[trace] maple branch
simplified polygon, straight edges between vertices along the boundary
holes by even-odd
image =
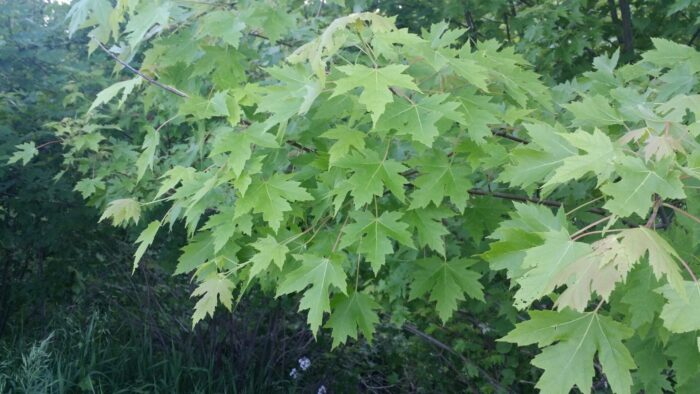
[[[487,196],[491,196],[503,199],[514,200],[512,201],[531,202],[552,207],[559,207],[563,204],[558,201],[541,199],[528,197],[526,196],[508,193],[496,192],[487,191],[482,189],[473,188],[467,192],[472,195]]]
[[[348,221],[350,216],[348,215],[346,215],[346,217],[339,230],[338,229],[338,234],[333,246],[332,249],[331,253],[334,253],[336,250],[341,238],[342,232]]]
[[[609,229],[605,230],[599,230],[587,232],[581,234],[577,236],[572,236],[571,240],[574,241],[590,235],[601,234],[608,232],[616,232],[623,231],[623,229]]]
[[[60,140],[53,140],[39,145],[37,146],[36,147],[37,150],[53,144],[59,143],[63,142]]]
[[[307,147],[294,140],[289,139],[285,141],[287,144],[305,152],[310,153],[314,153],[317,151],[313,148]],[[239,123],[247,127],[251,125],[251,122],[245,119],[241,119]]]
[[[568,216],[582,208],[595,202],[600,200],[604,198],[604,196],[600,196],[598,197],[593,199],[580,205],[565,213],[566,216]]]
[[[506,131],[498,130],[492,130],[492,134],[496,136],[498,136],[517,142],[524,144],[529,144],[529,141],[526,140],[512,135],[505,132]]]
[[[645,227],[650,228],[652,228],[657,217],[659,208],[662,204],[662,202],[661,198],[657,195],[656,195],[654,204],[653,206],[652,213],[649,218],[646,224],[645,223]]]
[[[266,36],[256,32],[252,31],[247,34],[254,37],[260,38],[267,41],[273,42],[273,40]],[[281,40],[276,41],[276,42],[284,46],[292,48],[297,46],[294,45],[294,44]]]
[[[456,351],[449,346],[430,335],[421,331],[415,325],[406,322],[403,326],[404,330],[419,337],[427,342],[460,358],[465,363],[475,367],[483,375],[485,379],[489,381],[492,386],[501,392],[512,392],[505,388],[493,377],[485,370],[466,357]]]
[[[161,83],[147,76],[121,59],[106,48],[100,41],[96,41],[100,48],[112,58],[124,67],[147,81],[148,82],[165,90],[169,92],[177,95],[181,97],[189,98],[189,95],[175,88]]]
[[[291,146],[308,153],[315,153],[315,149],[307,147],[293,140],[286,140],[285,142]]]
[[[558,201],[542,199],[529,197],[521,195],[507,193],[486,191],[481,189],[469,189],[468,193],[472,195],[487,196],[491,196],[503,199],[525,202],[531,202],[543,205],[557,208],[562,206],[564,204]],[[604,210],[599,208],[591,208],[587,211],[598,214],[604,214],[608,213]]]
[[[168,119],[160,125],[155,129],[155,133],[158,133],[161,129],[179,116],[179,114],[177,114],[172,117]]]
[[[574,239],[579,235],[583,234],[586,231],[598,225],[611,219],[613,215],[609,215],[586,226],[571,235],[571,238]]]
[[[700,223],[700,218],[697,217],[682,209],[670,204],[666,203],[662,203],[663,206],[666,207],[670,208],[679,213],[693,220],[698,223]]]
[[[689,40],[687,45],[690,46],[692,46],[694,42],[700,35],[700,28],[698,28],[693,35],[690,40]]]
[[[679,259],[684,267],[691,277],[696,284],[698,283],[698,280],[696,276],[688,264],[684,259],[680,258]]]

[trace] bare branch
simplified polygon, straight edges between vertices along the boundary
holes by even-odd
[[[187,98],[190,96],[185,93],[173,87],[168,86],[161,83],[147,76],[127,63],[122,60],[117,56],[106,48],[100,41],[96,41],[100,48],[112,58],[120,64],[132,72],[136,74],[150,83],[178,96]]]
[[[700,218],[697,217],[684,210],[681,209],[673,205],[666,203],[661,204],[665,207],[666,207],[670,208],[679,213],[693,220],[698,223],[700,223]]]
[[[484,378],[499,392],[511,392],[511,391],[502,386],[499,382],[486,371],[464,356],[457,352],[447,345],[430,335],[421,331],[417,327],[409,323],[403,325],[404,330],[417,336],[429,343],[448,352],[449,353],[458,357],[465,363],[477,368]]]

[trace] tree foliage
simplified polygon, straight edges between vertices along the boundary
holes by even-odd
[[[673,354],[684,333],[696,332],[699,287],[695,274],[698,248],[700,95],[700,54],[691,47],[658,37],[638,60],[624,64],[615,45],[599,44],[610,32],[580,15],[586,1],[564,2],[574,16],[547,16],[544,23],[507,31],[509,46],[485,37],[472,26],[453,28],[445,22],[420,25],[421,30],[398,27],[395,18],[376,12],[350,12],[339,2],[319,3],[314,16],[307,2],[228,2],[80,0],[70,10],[70,32],[89,29],[89,51],[103,51],[117,59],[114,84],[98,93],[87,114],[56,124],[56,135],[64,149],[64,166],[82,176],[75,188],[116,225],[145,226],[137,241],[134,270],[159,232],[182,222],[189,236],[174,273],[191,275],[198,285],[193,324],[214,313],[218,301],[230,310],[251,287],[259,285],[276,297],[297,293],[312,332],[329,327],[336,347],[361,333],[370,341],[379,317],[402,313],[435,316],[447,324],[465,300],[496,304],[516,327],[501,341],[542,348],[531,364],[543,370],[536,387],[545,392],[587,391],[601,378],[615,392],[628,392],[669,375],[677,390],[690,389],[695,379],[675,379],[690,369],[693,377],[700,371]],[[575,45],[596,52],[590,71],[585,56],[532,45],[536,37],[549,42],[548,23],[587,24],[594,34],[577,34]],[[672,372],[644,357],[644,344],[659,342]],[[540,2],[522,11],[537,21],[558,5]],[[483,291],[504,282],[513,289],[510,302]],[[507,212],[485,206],[482,199],[516,199]],[[26,142],[8,161],[28,161],[37,148]],[[677,1],[666,13],[691,12],[696,6]],[[506,1],[491,4],[493,15],[509,15]],[[552,70],[552,62],[560,59],[576,68]],[[530,63],[536,60],[537,70],[554,72],[543,79]],[[557,86],[551,80],[576,75]],[[655,293],[663,302],[647,302]],[[674,31],[668,37],[675,39],[685,33]],[[520,313],[530,318],[515,324]]]

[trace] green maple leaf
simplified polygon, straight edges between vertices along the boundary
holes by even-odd
[[[620,236],[616,234],[592,243],[592,252],[579,258],[557,273],[553,280],[556,286],[566,285],[566,288],[556,300],[556,305],[560,310],[567,307],[581,312],[585,310],[594,292],[607,301],[618,283],[624,281],[627,275],[637,261],[632,259],[633,257],[619,240]]]
[[[373,338],[374,326],[379,322],[379,318],[375,310],[381,308],[370,295],[360,292],[353,292],[348,295],[342,294],[336,294],[331,302],[332,313],[325,326],[332,329],[332,336],[333,340],[332,349],[341,344],[345,344],[348,338],[357,339],[359,330],[371,344]]]
[[[177,186],[181,182],[185,183],[193,180],[196,172],[195,168],[189,167],[185,167],[177,165],[165,172],[161,177],[163,180],[159,189],[154,198],[156,199],[162,196],[169,191]]]
[[[661,198],[680,199],[686,198],[680,178],[680,172],[671,170],[669,161],[665,161],[658,164],[655,169],[649,169],[640,158],[624,156],[615,167],[617,172],[621,177],[620,181],[603,185],[601,191],[612,198],[605,203],[604,208],[621,217],[627,217],[634,213],[644,219],[653,205],[653,195],[658,194]]]
[[[490,243],[489,249],[480,256],[490,263],[492,270],[507,270],[507,277],[512,280],[520,277],[528,270],[522,266],[522,262],[526,255],[527,250],[542,244],[542,238],[536,234],[530,232],[519,228],[502,228],[500,234],[503,238],[497,241]]]
[[[483,287],[479,281],[481,274],[469,269],[473,262],[465,259],[456,259],[447,261],[437,257],[417,260],[418,269],[414,273],[411,285],[410,299],[415,299],[430,292],[430,301],[436,302],[436,307],[441,320],[445,323],[450,319],[453,313],[457,308],[458,301],[465,301],[464,294],[471,298],[483,301]]]
[[[458,208],[460,212],[464,211],[468,197],[468,190],[473,186],[468,177],[471,173],[468,167],[457,160],[458,164],[454,164],[453,161],[444,154],[437,153],[432,155],[424,155],[419,157],[412,161],[412,164],[420,169],[421,175],[412,182],[417,188],[411,195],[411,204],[409,209],[422,208],[427,207],[432,201],[437,207],[441,206],[444,198],[449,197],[453,204]]]
[[[126,226],[129,222],[133,220],[134,224],[137,224],[140,218],[141,208],[138,201],[131,199],[118,199],[110,202],[99,220],[100,222],[110,217],[114,226]]]
[[[192,318],[192,327],[194,328],[199,321],[205,318],[207,314],[212,318],[219,300],[230,312],[232,305],[232,295],[235,285],[228,279],[218,274],[215,274],[206,279],[193,291],[192,296],[201,296],[194,308],[194,312]]]
[[[83,198],[86,199],[97,192],[97,190],[104,190],[106,186],[102,180],[95,178],[87,179],[81,179],[81,180],[77,182],[73,190],[80,192]]]
[[[586,174],[592,172],[597,175],[600,182],[608,179],[612,173],[613,166],[612,165],[618,155],[618,149],[616,149],[609,137],[598,129],[591,134],[580,130],[571,134],[564,134],[563,136],[570,144],[579,149],[587,152],[586,154],[569,156],[563,160],[549,180],[543,186],[543,191],[546,194],[557,185],[563,183],[580,178]]]
[[[585,96],[581,102],[574,102],[563,106],[574,114],[573,124],[579,126],[605,126],[624,123],[623,117],[609,104],[609,100],[602,96],[598,95],[594,96]]]
[[[454,215],[450,210],[437,208],[421,208],[407,211],[403,217],[402,220],[411,226],[411,232],[416,231],[419,246],[424,247],[428,247],[437,252],[441,255],[445,257],[445,247],[444,236],[450,234],[449,230],[443,225],[442,220]]]
[[[131,17],[125,28],[128,38],[128,43],[131,48],[136,48],[146,35],[149,30],[155,25],[159,25],[163,28],[167,27],[170,16],[172,6],[174,5],[170,2],[160,2],[154,1],[145,3],[142,7],[139,7],[139,12]]]
[[[346,126],[341,125],[322,134],[321,137],[331,139],[337,140],[328,151],[329,157],[329,165],[332,166],[340,159],[346,156],[350,152],[351,148],[361,151],[365,149],[365,138],[366,134],[360,131],[354,130]]]
[[[373,33],[384,33],[395,29],[395,25],[391,19],[372,12],[363,12],[359,13],[355,13],[335,19],[317,38],[298,48],[288,57],[288,61],[295,64],[308,61],[312,69],[316,75],[321,81],[325,81],[326,73],[326,64],[342,47],[342,43],[346,38],[349,32],[347,28],[357,26],[365,21],[370,22],[370,27]]]
[[[484,91],[488,91],[489,69],[481,65],[476,60],[471,58],[468,56],[463,56],[462,58],[456,59],[452,58],[448,59],[448,63],[457,75],[463,78],[473,85]],[[462,52],[462,54],[466,54],[466,52]]]
[[[271,125],[284,122],[295,115],[302,115],[306,113],[321,92],[322,87],[319,81],[311,77],[303,67],[286,67],[273,67],[264,69],[276,79],[282,82],[280,85],[270,86],[265,89],[266,95],[260,100],[257,112],[268,112],[274,114],[268,121]]]
[[[146,250],[153,242],[156,234],[161,225],[160,221],[155,221],[151,222],[141,233],[135,242],[139,245],[134,255],[134,260],[133,264],[132,273],[136,270],[141,259]]]
[[[34,142],[23,143],[16,146],[17,151],[15,151],[8,161],[7,164],[12,164],[17,162],[21,160],[23,165],[27,165],[31,159],[39,153]]]
[[[214,239],[209,231],[206,231],[197,233],[182,249],[182,253],[178,261],[174,275],[185,273],[188,273],[196,269],[208,260],[213,257],[214,253],[214,246],[213,248]]]
[[[671,68],[681,63],[687,62],[688,64],[692,65],[695,72],[700,71],[700,54],[691,47],[673,42],[662,38],[652,38],[655,49],[647,51],[642,55],[643,59],[658,66]]]
[[[633,338],[628,344],[638,366],[637,371],[633,374],[634,382],[632,389],[632,393],[662,393],[666,391],[673,392],[673,388],[666,372],[669,368],[669,360],[666,356],[664,349],[664,344],[653,336],[647,336],[644,341]]]
[[[246,26],[244,21],[240,19],[240,13],[220,10],[209,12],[201,18],[197,35],[198,38],[205,37],[211,37],[218,38],[237,49],[243,34],[242,31]]]
[[[567,158],[578,153],[576,149],[562,136],[556,128],[545,124],[524,124],[530,137],[530,143],[526,145],[520,145],[511,151],[510,158],[513,164],[508,164],[500,175],[500,179],[509,183],[514,186],[527,187],[542,181],[559,166]]]
[[[346,275],[341,265],[341,256],[333,255],[329,258],[309,254],[305,254],[297,257],[301,260],[301,266],[295,270],[288,273],[277,289],[277,296],[301,291],[309,287],[304,293],[300,303],[299,310],[309,310],[307,321],[312,331],[315,335],[322,322],[324,312],[331,312],[329,295],[331,285],[346,294]]]
[[[399,220],[403,215],[399,212],[383,212],[378,218],[366,211],[355,211],[351,213],[354,223],[348,225],[343,228],[343,237],[341,241],[340,247],[344,248],[355,243],[359,243],[358,251],[363,254],[370,263],[376,275],[384,264],[386,255],[390,254],[394,252],[393,246],[390,237],[409,247],[413,247],[413,242],[411,238],[411,233],[407,231],[409,225]]]
[[[377,56],[381,56],[392,63],[400,63],[399,51],[396,50],[395,45],[401,45],[403,49],[412,48],[423,44],[426,42],[415,34],[408,32],[407,28],[401,29],[394,29],[387,31],[376,29],[373,33],[371,44],[372,47]]]
[[[638,261],[647,254],[648,261],[656,278],[660,279],[665,276],[669,284],[681,297],[686,298],[686,293],[678,262],[682,262],[681,258],[671,245],[659,235],[656,231],[643,227],[637,227],[620,232],[620,241],[632,261]]]
[[[649,256],[649,264],[655,277],[660,280],[665,276],[679,295],[684,296],[684,291],[678,265],[675,261],[681,259],[672,247],[655,232],[644,227],[622,230],[593,243],[591,252],[582,256],[554,275],[551,283],[557,286],[566,285],[566,288],[557,299],[556,304],[560,309],[568,307],[578,311],[583,311],[587,306],[594,292],[607,301],[617,283],[624,282],[629,272],[645,255]],[[650,302],[649,307],[654,304]]]
[[[438,121],[445,119],[455,122],[466,124],[464,117],[456,110],[460,105],[452,101],[446,101],[450,94],[438,94],[415,99],[415,101],[402,100],[396,101],[389,105],[375,126],[375,130],[397,130],[397,135],[410,135],[412,139],[430,147],[435,139],[443,131],[447,130],[451,124],[446,124],[441,127],[438,126]]]
[[[251,143],[266,148],[278,148],[279,145],[272,134],[265,132],[264,128],[259,123],[243,131],[236,131],[229,127],[221,127],[216,130],[216,137],[209,155],[213,157],[223,154],[228,154],[228,158],[227,162],[236,177],[240,177],[244,170],[246,165],[252,156],[252,152]]]
[[[289,251],[288,247],[283,243],[279,243],[273,236],[269,235],[267,237],[258,239],[252,246],[259,251],[250,261],[252,265],[250,271],[250,277],[252,278],[268,268],[271,262],[274,262],[279,269],[282,269]]]
[[[665,285],[656,291],[664,296],[668,302],[663,307],[660,317],[664,322],[664,327],[675,333],[682,333],[700,330],[700,286],[697,282],[685,281],[683,284],[687,297],[685,297],[670,285]]]
[[[659,287],[658,281],[652,273],[650,266],[640,266],[631,272],[627,279],[627,286],[625,287],[624,294],[621,299],[622,303],[629,305],[630,327],[636,330],[646,324],[652,323],[664,304],[664,298],[653,290]]]
[[[544,240],[543,244],[527,250],[521,265],[528,270],[516,280],[520,287],[516,293],[514,304],[516,308],[523,309],[527,307],[534,301],[552,292],[557,285],[552,279],[569,265],[584,256],[591,253],[592,249],[588,244],[572,241],[567,230],[555,231],[541,234]]]
[[[250,26],[257,26],[261,27],[265,35],[273,42],[279,40],[286,32],[293,31],[295,24],[295,14],[288,12],[285,7],[275,6],[271,4],[259,3],[254,9],[253,15],[249,21]]]
[[[544,240],[540,233],[557,232],[562,231],[565,227],[566,220],[562,210],[555,216],[550,209],[544,206],[531,204],[514,203],[515,211],[510,213],[511,219],[502,221],[499,226],[489,237],[497,241],[490,244],[490,249],[481,256],[490,263],[492,268],[496,270],[506,269],[509,278],[514,279],[522,277],[529,268],[523,267],[522,263],[528,249],[544,244]]]
[[[560,309],[568,307],[578,311],[583,311],[586,307],[594,292],[607,301],[617,283],[624,282],[631,269],[648,253],[649,257],[649,263],[655,277],[660,280],[665,276],[677,293],[683,297],[685,293],[683,287],[678,265],[675,261],[681,259],[670,245],[653,231],[644,227],[626,229],[620,232],[606,237],[592,244],[592,252],[579,258],[560,271],[553,278],[551,282],[557,286],[566,285],[566,288],[558,298],[556,304]],[[633,301],[626,297],[628,303]]]
[[[236,176],[240,176],[244,169],[247,162],[252,156],[251,141],[246,134],[242,133],[231,132],[224,134],[214,142],[210,156],[213,157],[222,153],[229,153],[229,159],[228,163]]]
[[[136,87],[140,85],[143,81],[141,77],[135,77],[135,78],[128,80],[117,82],[99,92],[88,110],[90,112],[101,105],[109,102],[121,92],[122,96],[117,107],[121,107],[125,103],[127,98]]]
[[[350,192],[353,197],[356,207],[360,207],[371,202],[374,196],[378,197],[383,195],[385,185],[402,203],[405,197],[404,184],[409,182],[400,174],[409,169],[400,163],[386,157],[382,158],[374,151],[366,149],[359,152],[362,154],[351,154],[338,160],[335,165],[341,168],[351,169],[353,174],[348,181],[351,186]]]
[[[491,137],[492,133],[490,125],[500,123],[499,118],[501,111],[498,105],[490,102],[490,97],[477,94],[475,89],[471,88],[467,88],[458,91],[455,96],[456,100],[460,102],[459,110],[463,115],[469,138],[479,144],[485,143],[487,137]]]
[[[207,119],[215,117],[228,117],[230,114],[228,107],[228,91],[219,91],[210,98],[206,98],[199,96],[192,96],[188,98],[180,105],[179,114],[183,116],[191,116],[197,119]]]
[[[106,138],[100,133],[91,131],[87,133],[80,135],[74,137],[72,142],[73,150],[77,151],[88,150],[96,152],[100,151],[100,142]],[[26,146],[24,143],[19,146]]]
[[[298,182],[289,180],[290,175],[276,174],[265,180],[260,180],[253,185],[237,202],[236,209],[236,218],[251,211],[255,213],[261,213],[264,219],[275,232],[278,230],[283,218],[284,213],[293,210],[289,202],[302,201],[309,201],[314,199]]]
[[[670,343],[667,347],[665,353],[670,356],[673,363],[674,376],[678,391],[679,392],[692,392],[695,387],[688,386],[682,387],[687,383],[692,383],[694,377],[696,381],[700,370],[700,353],[698,347],[698,337],[693,333],[681,335],[675,335],[671,337]]]
[[[152,127],[148,127],[147,133],[144,138],[142,146],[143,150],[136,161],[137,171],[137,181],[141,179],[145,173],[147,169],[152,169],[155,159],[156,150],[159,144],[159,135]]]
[[[347,76],[336,81],[336,85],[332,97],[338,96],[358,87],[362,87],[363,90],[359,98],[359,103],[364,105],[371,114],[372,119],[375,125],[379,118],[384,112],[387,104],[393,102],[393,94],[389,87],[398,87],[420,91],[413,81],[412,77],[402,73],[409,67],[405,65],[391,65],[380,68],[371,68],[360,64],[340,66],[336,68]]]
[[[251,235],[252,225],[252,215],[246,215],[235,217],[235,207],[223,207],[221,211],[210,216],[202,229],[205,230],[211,230],[212,236],[214,240],[213,244],[214,248],[214,252],[219,252],[236,233],[241,233]]]
[[[668,101],[657,106],[657,112],[664,113],[664,120],[681,123],[687,111],[693,112],[696,116],[700,115],[700,94],[696,94],[692,95],[678,95],[672,98]]]
[[[516,325],[516,328],[500,340],[524,346],[537,343],[544,350],[532,360],[532,364],[544,370],[535,387],[543,393],[569,393],[575,385],[582,392],[590,392],[594,375],[593,361],[596,354],[613,392],[618,393],[630,393],[632,382],[630,370],[636,368],[635,362],[622,341],[632,336],[633,330],[595,312],[581,313],[566,310],[558,312],[548,311],[530,311],[530,320]]]

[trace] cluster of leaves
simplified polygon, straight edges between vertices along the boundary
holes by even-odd
[[[355,13],[332,20],[320,17],[302,25],[308,6],[301,2],[259,2],[215,3],[166,0],[152,2],[81,0],[71,10],[70,31],[90,27],[90,49],[106,50],[122,64],[140,62],[139,72],[99,93],[87,116],[54,125],[65,150],[65,165],[84,175],[75,188],[116,225],[147,224],[137,241],[134,268],[160,234],[182,221],[189,236],[174,273],[192,275],[198,286],[193,324],[212,314],[219,302],[231,310],[254,284],[279,296],[297,293],[312,332],[329,327],[336,346],[361,334],[369,340],[381,315],[420,315],[433,308],[442,322],[448,322],[463,300],[504,301],[483,290],[504,280],[497,271],[504,270],[515,297],[500,312],[529,311],[530,319],[517,325],[502,341],[544,348],[532,363],[544,371],[536,386],[545,392],[588,391],[596,376],[616,392],[693,387],[698,375],[698,346],[682,346],[697,335],[700,291],[692,269],[697,266],[698,155],[700,54],[689,47],[659,38],[638,63],[617,67],[619,52],[594,59],[595,69],[553,89],[545,85],[524,57],[492,40],[473,43],[462,41],[467,29],[449,29],[448,23],[436,23],[417,34],[396,27],[394,20],[375,13]],[[484,199],[500,197],[543,204],[516,204],[509,214]],[[326,10],[344,11],[340,5],[327,4]]]
[[[463,27],[470,30],[462,40],[481,40],[494,38],[514,45],[546,80],[563,81],[588,70],[591,62],[596,56],[613,51],[619,46],[627,48],[623,56],[626,60],[637,58],[639,51],[653,48],[650,37],[661,37],[690,45],[697,45],[700,28],[700,4],[689,0],[651,1],[637,0],[607,1],[575,0],[556,1],[546,0],[493,0],[489,1],[431,0],[415,0],[410,2],[400,1],[378,1],[377,8],[390,15],[397,15],[397,25],[415,31],[445,19],[453,27]]]

